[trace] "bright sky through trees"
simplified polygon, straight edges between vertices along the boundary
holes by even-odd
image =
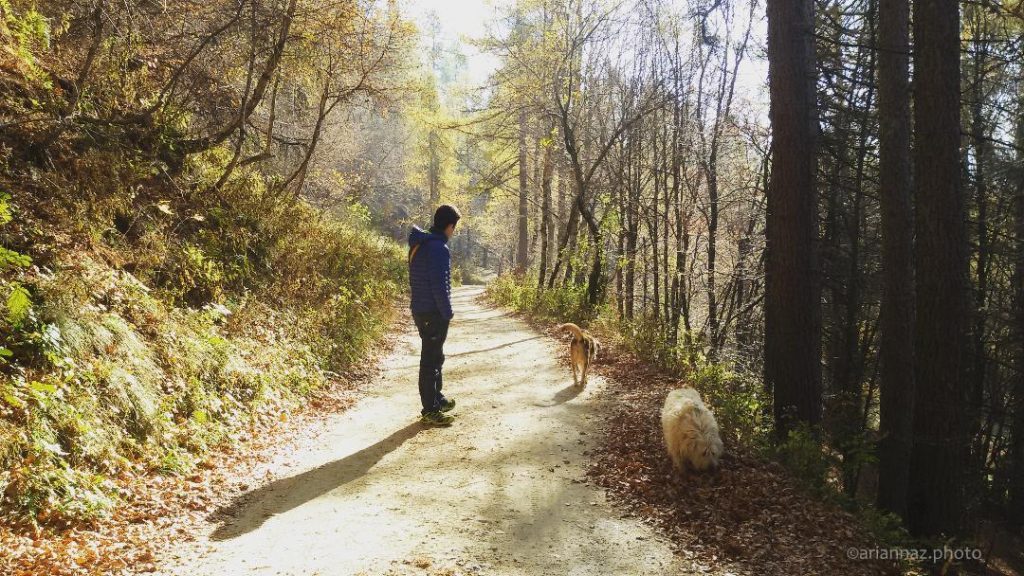
[[[409,0],[401,6],[405,12],[415,23],[421,32],[421,42],[428,42],[432,15],[436,14],[442,41],[449,45],[457,41],[459,49],[466,57],[465,79],[469,85],[476,87],[485,85],[489,75],[500,66],[501,62],[497,56],[477,50],[472,41],[494,31],[497,18],[512,5],[512,0],[487,0],[465,1],[437,0]],[[758,46],[741,66],[737,85],[739,99],[747,102],[767,124],[767,62],[763,56],[763,39],[768,36],[762,5],[754,23],[753,34]]]
[[[403,8],[422,32],[421,41],[429,41],[427,34],[431,14],[436,14],[441,28],[442,39],[447,43],[459,41],[460,48],[467,58],[467,80],[474,86],[484,85],[489,75],[500,65],[500,61],[495,55],[479,52],[469,40],[484,36],[487,32],[487,28],[499,12],[512,3],[508,0],[454,1],[448,0],[410,0],[403,3]]]

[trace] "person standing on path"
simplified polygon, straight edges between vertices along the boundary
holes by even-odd
[[[451,258],[447,243],[454,233],[455,227],[461,216],[455,206],[441,205],[435,212],[432,225],[428,232],[414,225],[408,237],[409,251],[410,309],[421,339],[421,352],[418,381],[422,406],[421,419],[424,424],[445,426],[450,425],[454,419],[449,413],[455,406],[455,400],[447,399],[442,393],[442,368],[444,361],[443,347],[453,313],[451,305]]]

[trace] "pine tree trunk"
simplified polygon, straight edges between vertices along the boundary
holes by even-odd
[[[916,298],[914,443],[911,456],[908,501],[908,524],[916,535],[954,534],[960,527],[965,503],[963,471],[969,460],[965,410],[968,402],[970,300],[968,274],[968,248],[963,195],[960,184],[960,14],[957,0],[916,0],[913,6],[915,70],[913,101],[915,152],[915,234]]]
[[[971,143],[974,153],[975,167],[974,178],[977,233],[976,242],[976,287],[974,297],[974,309],[972,383],[969,410],[968,430],[974,435],[981,425],[981,414],[987,375],[987,355],[985,346],[991,253],[991,244],[989,230],[988,207],[987,169],[990,161],[990,147],[987,139],[983,106],[985,105],[985,76],[988,65],[988,45],[990,37],[985,28],[985,22],[988,17],[987,11],[974,7],[977,20],[975,34],[975,58],[972,65]],[[983,445],[975,454],[982,459],[989,449]],[[983,460],[977,460],[973,470],[982,470]],[[972,473],[971,481],[978,478]]]
[[[1010,503],[1009,517],[1019,525],[1024,525],[1024,78],[1018,85],[1017,124],[1016,128],[1017,166],[1015,177],[1015,204],[1014,220],[1015,242],[1014,281],[1014,321],[1017,335],[1016,364],[1013,374],[1013,393],[1014,401],[1012,405],[1013,424],[1010,454],[1012,466],[1009,489]]]
[[[817,197],[815,181],[815,166],[818,132],[815,95],[814,34],[813,0],[770,0],[767,5],[770,114],[773,137],[772,171],[769,185],[766,230],[767,252],[765,307],[765,379],[767,388],[774,394],[774,416],[777,437],[783,440],[798,421],[814,426],[821,421],[821,312],[819,270],[817,259]]]
[[[857,70],[868,86],[862,109],[857,110],[859,127],[853,152],[854,159],[853,189],[845,227],[848,240],[848,252],[846,278],[846,291],[841,322],[841,337],[842,349],[839,355],[839,377],[834,387],[838,394],[840,429],[838,447],[843,459],[843,488],[846,494],[852,497],[856,495],[862,461],[859,451],[864,431],[864,405],[863,374],[864,356],[860,339],[863,329],[860,316],[863,308],[862,293],[863,282],[861,250],[862,246],[861,232],[864,225],[865,172],[870,133],[870,115],[874,107],[875,84],[869,81],[875,75],[876,55],[874,50],[863,50],[860,57],[866,56],[867,62],[862,66],[858,57]],[[869,45],[877,45],[876,28],[877,0],[869,0],[866,25]],[[851,108],[856,104],[851,100]]]
[[[880,177],[883,291],[880,318],[880,373],[881,379],[880,402],[879,481],[877,500],[878,507],[905,517],[913,426],[914,388],[914,293],[912,185],[910,147],[909,26],[909,0],[879,0],[878,104],[880,119]]]

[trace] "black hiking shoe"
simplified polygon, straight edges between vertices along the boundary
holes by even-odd
[[[426,425],[433,426],[449,426],[454,421],[454,417],[440,412],[441,411],[435,411],[422,414],[420,422]]]
[[[454,409],[457,403],[452,399],[446,399],[444,403],[441,405],[440,410],[442,412],[448,412]]]

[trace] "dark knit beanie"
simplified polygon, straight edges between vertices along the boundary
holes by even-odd
[[[432,230],[439,232],[443,231],[448,225],[457,223],[461,216],[458,210],[453,206],[445,204],[438,207],[433,217],[433,223]]]

